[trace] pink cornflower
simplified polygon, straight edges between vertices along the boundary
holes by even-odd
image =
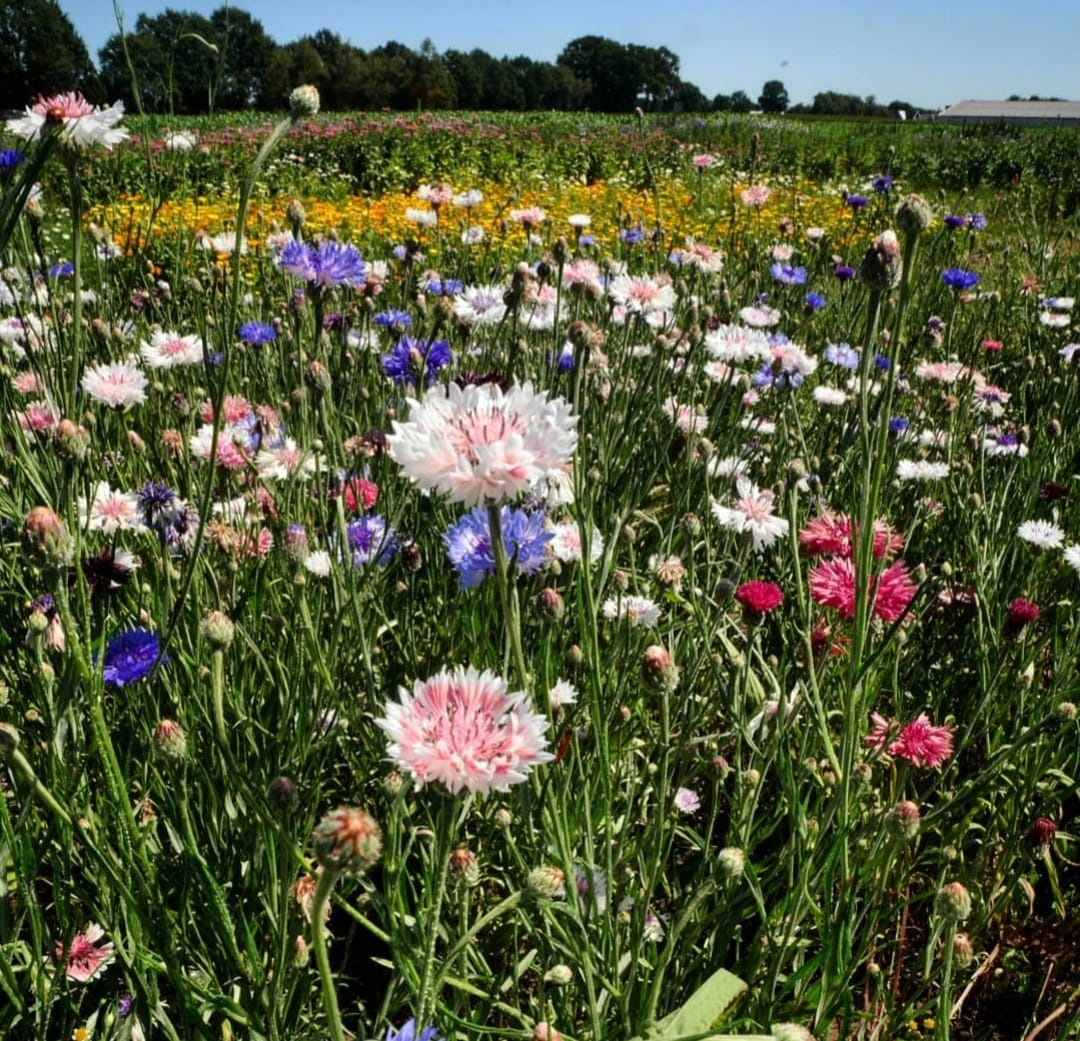
[[[778,309],[762,305],[744,306],[739,313],[741,320],[747,325],[753,328],[767,328],[775,325],[780,321],[781,313]]]
[[[923,712],[915,720],[903,726],[895,740],[886,745],[889,736],[896,731],[896,724],[874,712],[871,716],[872,729],[865,739],[865,743],[870,747],[884,750],[890,756],[905,759],[916,766],[937,767],[944,763],[953,753],[953,727],[949,724],[935,726]]]
[[[422,402],[409,399],[409,421],[395,423],[387,442],[389,455],[399,464],[407,477],[420,488],[448,494],[451,500],[471,506],[509,501],[520,495],[564,479],[577,443],[576,418],[563,398],[548,399],[545,391],[536,392],[528,381],[504,391],[495,384],[472,385],[463,389],[455,383],[426,394]]]
[[[81,983],[90,982],[106,966],[113,960],[114,948],[112,942],[98,943],[104,936],[104,931],[99,925],[91,923],[85,931],[75,936],[66,950],[63,942],[57,942],[55,947],[57,963],[63,966],[65,974],[69,980]]]
[[[853,526],[850,517],[844,514],[836,514],[826,511],[808,522],[797,537],[808,555],[828,555],[852,557],[854,553]],[[884,519],[875,519],[872,552],[875,559],[890,557],[902,547],[903,539]]]
[[[33,393],[39,393],[42,389],[41,382],[37,374],[31,371],[17,373],[12,379],[12,386],[15,391],[28,394]]]
[[[511,220],[521,224],[527,229],[535,225],[542,223],[546,220],[546,213],[539,205],[520,209],[512,209],[509,215]]]
[[[107,482],[99,482],[95,487],[91,498],[80,497],[78,505],[79,511],[80,527],[93,531],[101,531],[107,535],[123,530],[138,530],[143,528],[143,519],[137,494],[112,489]]]
[[[853,618],[856,611],[855,566],[851,558],[833,557],[813,567],[808,578],[812,599],[816,602],[835,609],[843,619]],[[904,615],[917,590],[903,562],[898,561],[878,575],[875,581],[871,607],[872,613],[886,622],[894,622]]]
[[[674,308],[676,301],[675,289],[666,277],[635,276],[623,274],[615,277],[609,286],[608,293],[616,303],[626,308],[627,312],[634,314],[647,314],[670,311]]]
[[[1038,619],[1040,610],[1037,604],[1025,598],[1017,598],[1009,604],[1007,611],[1007,623],[1010,628],[1017,630]]]
[[[757,184],[742,190],[740,196],[742,203],[749,207],[759,207],[764,205],[771,195],[771,190],[768,186],[761,184]]]
[[[694,155],[692,158],[692,164],[699,169],[706,169],[715,165],[719,161],[712,154],[706,153]]]
[[[59,422],[59,418],[49,403],[43,400],[28,402],[26,409],[13,413],[21,429],[28,435],[39,434],[48,434],[55,430]]]
[[[785,519],[772,513],[776,494],[770,491],[760,489],[742,474],[736,477],[736,500],[730,508],[715,500],[711,504],[713,515],[721,526],[751,536],[754,551],[759,553],[773,545],[776,540],[787,535],[790,523]]]
[[[195,365],[203,363],[203,340],[197,335],[183,336],[177,333],[159,331],[152,334],[149,340],[140,344],[140,352],[146,365],[152,369],[170,369]]]
[[[111,408],[121,411],[125,411],[146,400],[147,377],[137,366],[129,362],[112,363],[89,366],[84,373],[82,381],[82,390],[92,399]]]
[[[27,107],[25,115],[8,121],[7,128],[13,134],[31,140],[39,136],[47,124],[63,123],[62,135],[65,142],[78,149],[101,145],[108,149],[128,138],[128,130],[117,126],[124,113],[123,101],[119,101],[110,107],[100,108],[89,103],[77,91],[39,98],[33,106]]]
[[[389,758],[413,777],[418,787],[428,783],[441,783],[452,793],[484,793],[524,781],[534,766],[551,761],[554,757],[547,749],[547,718],[531,712],[525,692],[508,692],[506,681],[486,670],[482,672],[470,667],[441,671],[426,681],[415,681],[412,692],[401,688],[400,701],[387,703],[384,716],[374,722],[390,736]]]
[[[673,801],[674,806],[680,813],[688,815],[696,813],[701,805],[701,800],[698,794],[691,789],[684,787],[679,787],[676,792]]]
[[[225,424],[237,424],[249,418],[252,413],[252,408],[250,404],[244,397],[235,395],[227,395],[222,402],[222,411]],[[208,401],[203,404],[200,412],[200,416],[204,423],[212,424],[214,420],[214,415],[212,402]]]

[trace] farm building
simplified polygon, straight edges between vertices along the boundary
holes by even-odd
[[[963,123],[990,122],[1024,125],[1080,126],[1080,101],[1029,101],[1025,100],[1007,101],[964,100],[953,104],[937,114],[936,121]]]

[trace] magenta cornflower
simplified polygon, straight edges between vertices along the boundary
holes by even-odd
[[[953,729],[950,724],[934,725],[924,712],[902,727],[897,737],[886,745],[890,735],[896,731],[896,723],[873,712],[871,716],[872,729],[865,739],[865,743],[870,747],[883,750],[890,756],[904,759],[917,766],[938,767],[951,757],[953,750]]]
[[[398,768],[411,775],[419,787],[428,783],[441,783],[450,793],[500,791],[525,780],[532,768],[555,758],[547,749],[547,719],[531,711],[524,691],[508,692],[506,681],[486,670],[482,672],[470,667],[441,671],[426,681],[416,680],[411,693],[402,687],[399,701],[387,703],[384,717],[374,722],[390,736],[388,755]]]
[[[824,561],[811,569],[809,579],[811,597],[816,602],[835,609],[843,619],[854,618],[856,611],[855,564],[850,558],[835,557]],[[917,588],[902,561],[898,561],[880,573],[876,578],[871,604],[872,613],[886,622],[894,622],[903,616],[915,595]]]
[[[740,585],[735,591],[735,598],[741,605],[749,611],[759,615],[767,613],[780,606],[784,599],[782,591],[779,586],[772,582],[757,580],[752,580]]]

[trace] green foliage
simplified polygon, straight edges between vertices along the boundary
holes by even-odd
[[[78,89],[93,101],[100,100],[94,69],[85,44],[56,0],[0,0],[0,66],[5,70],[0,82],[0,108],[21,110],[39,95],[50,95]]]

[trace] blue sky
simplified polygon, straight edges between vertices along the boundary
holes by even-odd
[[[816,92],[829,90],[860,95],[874,94],[879,102],[902,99],[923,107],[941,107],[958,99],[1038,95],[1080,100],[1080,67],[1074,54],[1080,38],[1080,4],[1074,0],[896,0],[891,4],[827,0],[771,0],[767,3],[744,0],[677,0],[666,6],[655,0],[547,0],[542,5],[513,0],[472,0],[425,4],[343,0],[311,5],[292,0],[254,0],[236,5],[256,17],[280,45],[325,27],[365,50],[394,39],[414,49],[428,36],[439,50],[480,48],[497,57],[522,55],[553,62],[568,41],[593,33],[622,42],[667,47],[681,58],[681,75],[709,96],[741,89],[755,99],[766,79],[782,79],[793,102],[810,102]],[[118,27],[112,0],[60,0],[93,56]],[[156,14],[166,7],[208,14],[222,5],[222,0],[118,0],[126,29],[131,29],[139,13]]]

